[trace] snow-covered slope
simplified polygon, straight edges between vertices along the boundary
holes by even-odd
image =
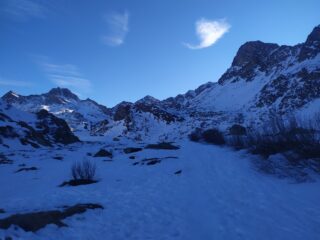
[[[308,182],[296,185],[292,179],[280,179],[259,173],[254,169],[248,160],[253,157],[241,152],[215,146],[182,141],[176,143],[182,147],[178,150],[158,150],[146,149],[134,154],[135,160],[122,152],[121,145],[117,145],[117,150],[108,144],[107,149],[113,151],[114,161],[103,161],[107,158],[91,158],[87,153],[95,153],[102,145],[86,144],[69,149],[55,149],[49,152],[42,149],[34,152],[7,151],[13,164],[0,167],[1,196],[0,205],[4,212],[0,214],[0,220],[16,214],[53,210],[60,210],[64,207],[82,203],[100,203],[105,209],[92,210],[66,218],[63,222],[68,226],[60,227],[54,224],[47,225],[34,233],[24,231],[20,228],[12,226],[7,229],[0,229],[0,239],[10,236],[14,239],[52,240],[61,239],[83,239],[98,240],[109,239],[113,240],[128,239],[182,240],[209,239],[223,240],[227,239],[266,240],[274,239],[293,240],[316,240],[320,234],[319,175],[312,176],[316,182]],[[87,157],[96,163],[98,183],[73,187],[58,187],[58,185],[70,178],[70,167],[74,162]],[[132,165],[147,158],[158,158],[162,161],[154,165]],[[21,163],[29,167],[36,167],[38,170],[17,172]],[[56,156],[62,156],[63,160],[56,160]]]

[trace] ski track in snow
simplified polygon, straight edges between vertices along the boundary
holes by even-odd
[[[83,214],[70,217],[63,221],[70,226],[59,228],[52,224],[34,234],[12,227],[7,230],[0,230],[0,237],[11,236],[15,239],[157,239],[204,239],[246,239],[280,239],[285,240],[303,239],[310,240],[317,239],[320,234],[320,201],[319,181],[299,184],[291,184],[286,180],[281,180],[271,176],[262,174],[253,169],[248,155],[225,148],[188,142],[180,142],[181,149],[176,151],[160,150],[148,150],[128,155],[116,153],[113,162],[104,162],[98,158],[93,158],[97,163],[99,182],[95,184],[75,187],[57,187],[61,182],[68,180],[71,163],[86,156],[86,152],[96,152],[102,145],[81,146],[72,151],[63,150],[47,152],[43,150],[29,153],[30,159],[16,157],[13,165],[0,165],[0,178],[1,190],[0,207],[7,211],[0,215],[0,219],[16,213],[56,209],[61,206],[88,202],[103,204],[105,210],[89,210]],[[177,156],[179,159],[163,159],[161,163],[151,166],[133,166],[132,163],[143,158]],[[40,170],[32,172],[13,173],[21,162],[31,166],[37,166]],[[63,161],[49,159],[59,153],[65,156]],[[182,169],[181,175],[175,175],[174,171]],[[131,155],[136,155],[135,161],[127,158]]]

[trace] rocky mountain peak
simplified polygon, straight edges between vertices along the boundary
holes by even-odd
[[[11,103],[17,100],[20,96],[20,95],[12,91],[10,91],[8,92],[1,97],[1,100],[2,98],[5,102],[10,103]]]
[[[300,62],[305,60],[313,58],[320,53],[320,24],[313,29],[313,30],[308,36],[306,42],[303,44],[302,45],[298,59]]]
[[[50,90],[46,95],[53,97],[58,97],[67,100],[72,100],[79,101],[79,100],[78,96],[73,93],[68,89],[66,88],[62,88],[58,87]]]
[[[306,42],[306,44],[313,44],[315,42],[320,42],[320,25],[316,26],[313,30],[308,36]]]
[[[143,98],[135,102],[135,104],[146,104],[148,105],[160,102],[161,101],[149,95],[148,95],[144,97]]]
[[[269,66],[275,63],[269,61],[272,54],[282,47],[277,44],[270,43],[266,43],[259,41],[251,41],[247,42],[240,47],[233,61],[231,66],[221,77],[218,81],[219,85],[229,81],[236,82],[242,79],[246,81],[251,81],[254,79],[257,70],[263,72],[267,70]],[[273,61],[276,62],[277,60]]]
[[[247,42],[240,47],[233,61],[232,66],[236,66],[241,67],[245,65],[260,65],[264,60],[271,52],[279,47],[279,45],[271,43],[266,43],[259,41],[249,41],[251,42]]]
[[[130,117],[130,113],[131,107],[134,105],[130,102],[123,101],[117,105],[113,108],[114,114],[113,118],[114,118],[115,121],[119,121],[125,119],[129,119]]]

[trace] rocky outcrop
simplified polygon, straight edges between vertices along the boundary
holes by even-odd
[[[69,144],[77,142],[79,142],[79,138],[74,135],[71,131],[68,125],[64,120],[57,117],[45,110],[42,110],[37,113],[38,120],[36,124],[37,129],[42,129],[40,130],[43,134],[47,135],[51,135],[52,136],[55,143]]]
[[[305,43],[302,45],[298,58],[300,62],[305,60],[308,59],[314,58],[320,51],[320,25],[319,25],[313,29],[313,30],[309,35]]]
[[[45,227],[50,224],[54,224],[59,227],[67,227],[68,225],[63,222],[64,219],[72,216],[78,214],[82,214],[88,210],[99,209],[103,209],[103,206],[99,204],[87,203],[83,204],[78,204],[71,206],[66,206],[61,209],[56,210],[44,211],[32,212],[20,214],[15,214],[3,219],[0,219],[0,229],[7,229],[11,226],[17,226],[25,231],[30,232],[30,231],[35,232]]]
[[[79,142],[79,139],[73,134],[65,121],[56,117],[52,114],[48,113],[46,110],[42,110],[36,114],[28,114],[17,110],[12,107],[0,104],[0,110],[2,118],[0,120],[0,139],[3,144],[9,140],[16,140],[23,145],[30,145],[33,147],[37,148],[41,146],[50,147],[57,144],[69,144]],[[22,122],[21,118],[25,118],[26,120]],[[6,115],[7,112],[10,116]]]
[[[183,118],[173,114],[169,112],[164,110],[160,107],[156,105],[152,104],[142,103],[136,103],[135,106],[136,111],[148,113],[150,113],[158,119],[164,121],[169,124],[170,123],[178,121],[183,121]]]
[[[113,120],[115,121],[119,121],[123,120],[130,121],[131,115],[131,109],[133,105],[132,103],[128,102],[122,102],[115,107],[114,106],[113,112],[114,112],[113,116]]]

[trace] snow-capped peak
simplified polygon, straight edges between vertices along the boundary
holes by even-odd
[[[79,100],[78,96],[73,93],[68,89],[67,88],[63,88],[57,87],[52,89],[46,94],[45,95],[53,97],[59,97],[61,99],[68,101],[72,100],[75,101],[79,101]]]
[[[2,98],[4,100],[9,103],[12,101],[13,101],[19,98],[20,96],[20,95],[10,90],[10,91],[3,95]]]
[[[154,104],[159,102],[161,101],[149,95],[146,96],[139,100],[134,103],[137,104],[148,104],[146,105]]]

